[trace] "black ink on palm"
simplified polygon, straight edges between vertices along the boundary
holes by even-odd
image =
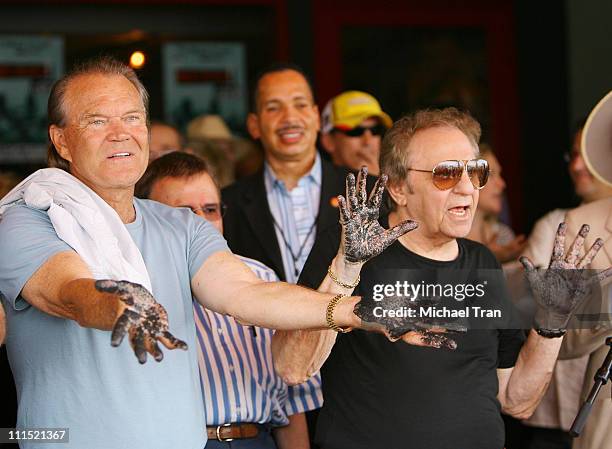
[[[376,256],[403,235],[419,226],[414,220],[407,220],[387,230],[378,223],[379,211],[387,179],[387,176],[383,174],[377,181],[369,199],[366,190],[367,169],[364,165],[358,174],[357,189],[354,175],[350,173],[347,177],[346,184],[346,196],[349,202],[342,196],[338,197],[340,213],[340,223],[342,227],[342,238],[341,245],[346,261],[353,263],[364,262]]]
[[[157,342],[159,341],[169,349],[187,349],[187,344],[173,336],[168,330],[168,318],[166,310],[157,302],[148,290],[141,285],[127,281],[99,280],[95,282],[95,287],[98,291],[115,294],[126,305],[126,309],[117,320],[111,333],[111,345],[115,347],[120,345],[126,334],[129,334],[130,343],[138,360],[142,364],[146,362],[148,351],[159,363],[163,358],[163,354]]]
[[[524,266],[528,282],[534,295],[537,306],[535,321],[536,328],[550,332],[564,331],[573,313],[591,293],[597,284],[612,275],[612,268],[593,274],[593,270],[586,270],[603,245],[603,241],[599,237],[581,259],[580,256],[590,227],[584,223],[565,256],[565,242],[567,226],[561,222],[556,233],[553,251],[548,269],[537,269],[528,257],[523,256],[519,260]]]
[[[432,308],[438,308],[444,305],[441,297],[422,297],[418,298],[394,295],[385,297],[383,303],[374,303],[366,299],[357,304],[355,312],[364,322],[383,326],[389,339],[393,341],[399,339],[405,334],[412,331],[416,332],[422,336],[424,342],[429,346],[436,348],[456,349],[457,343],[450,337],[454,334],[466,332],[469,326],[466,318],[440,318],[426,314],[424,310]],[[381,305],[385,310],[404,311],[400,316],[387,316],[378,317],[374,315],[374,308]]]

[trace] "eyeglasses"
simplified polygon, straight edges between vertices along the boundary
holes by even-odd
[[[373,136],[383,136],[386,131],[385,127],[381,125],[377,125],[372,127],[366,127],[358,126],[349,130],[343,130],[338,128],[334,128],[334,132],[338,132],[350,137],[361,137],[366,131],[370,131]]]
[[[489,166],[487,161],[483,159],[476,159],[472,160],[453,160],[443,161],[439,163],[431,170],[426,170],[407,168],[410,171],[415,171],[428,173],[432,173],[433,184],[440,190],[447,190],[452,188],[459,183],[465,169],[472,184],[478,190],[483,188],[486,184],[488,180],[490,172]]]
[[[203,215],[205,219],[212,220],[217,220],[223,217],[227,209],[227,205],[223,203],[210,203],[202,205],[200,208],[191,208],[192,212],[198,215]]]

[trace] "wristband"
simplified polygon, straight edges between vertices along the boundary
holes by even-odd
[[[548,338],[558,338],[562,337],[566,334],[567,330],[565,329],[535,329],[538,334],[543,337]]]

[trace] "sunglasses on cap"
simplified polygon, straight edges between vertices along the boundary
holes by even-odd
[[[366,131],[370,131],[373,136],[383,136],[386,130],[386,128],[382,125],[376,125],[372,127],[367,127],[357,126],[349,130],[343,130],[338,128],[334,128],[334,132],[338,132],[350,137],[361,137]]]
[[[485,186],[488,180],[490,172],[489,166],[487,161],[483,159],[475,159],[473,160],[449,160],[440,162],[431,170],[427,170],[407,168],[408,171],[415,171],[428,173],[432,173],[432,180],[434,185],[441,190],[447,190],[452,188],[459,183],[465,169],[474,188],[480,190]]]

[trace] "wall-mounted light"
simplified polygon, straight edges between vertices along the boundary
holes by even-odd
[[[144,53],[140,51],[136,51],[131,54],[130,59],[130,66],[135,69],[140,69],[145,63],[146,58]]]

